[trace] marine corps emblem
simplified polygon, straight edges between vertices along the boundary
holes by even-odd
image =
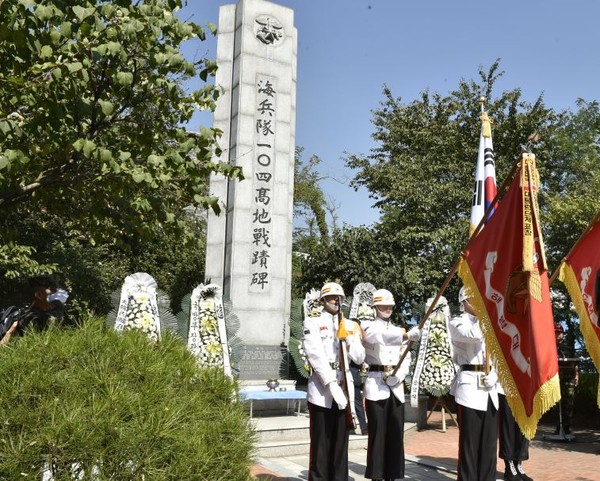
[[[280,42],[284,35],[284,30],[280,22],[272,17],[263,15],[255,19],[255,35],[261,42],[267,45],[274,45]]]

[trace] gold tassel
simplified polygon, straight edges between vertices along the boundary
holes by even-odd
[[[341,315],[339,321],[337,335],[338,339],[342,340],[347,338],[349,334],[347,330],[346,329],[345,323],[345,319],[343,315]]]
[[[462,257],[459,262],[458,274],[466,287],[472,289],[473,297],[470,302],[481,325],[487,348],[496,364],[498,377],[506,395],[507,401],[516,420],[524,435],[530,440],[535,436],[538,423],[543,414],[560,400],[560,389],[558,373],[540,387],[534,397],[531,416],[527,416],[525,408],[509,368],[504,354],[496,337],[482,296],[478,288],[474,277],[466,260]]]
[[[586,308],[577,278],[571,266],[570,266],[566,260],[560,265],[558,277],[568,290],[576,311],[580,318],[580,329],[585,341],[586,348],[595,365],[600,365],[600,343],[593,327]],[[597,394],[597,403],[600,408],[600,385],[599,383]]]
[[[530,273],[529,277],[528,282],[529,295],[539,302],[542,303],[542,284],[541,277],[538,270],[535,270]]]

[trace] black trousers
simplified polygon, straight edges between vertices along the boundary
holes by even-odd
[[[529,441],[523,434],[515,420],[504,395],[499,395],[499,414],[500,418],[499,425],[500,430],[499,441],[499,457],[504,460],[523,461],[529,459]]]
[[[458,468],[458,481],[496,481],[498,421],[497,410],[488,396],[488,404],[486,412],[458,405],[459,441]]]
[[[363,399],[362,388],[362,381],[360,375],[360,367],[355,365],[354,363],[350,363],[350,370],[353,378],[354,386],[354,397],[355,409],[357,420],[359,424],[358,429],[361,431],[365,431],[367,428],[367,422],[364,405]]]
[[[366,407],[369,426],[368,431],[368,442],[367,463],[365,477],[369,479],[404,479],[405,467],[405,460],[403,440],[404,436],[404,405],[390,392],[390,397],[384,400],[374,401],[366,400]]]
[[[334,401],[332,408],[325,408],[308,402],[310,422],[310,452],[308,481],[348,481],[348,451],[349,433],[346,421],[345,410],[340,410]]]

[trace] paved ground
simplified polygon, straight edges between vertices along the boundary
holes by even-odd
[[[536,481],[600,481],[600,434],[592,430],[578,429],[574,430],[575,438],[572,442],[550,441],[553,427],[541,425],[530,447],[530,460],[525,463],[526,472]],[[412,425],[405,432],[406,479],[425,481],[456,479],[456,465],[458,430],[448,417],[446,433],[442,431],[441,414],[435,411],[429,420],[427,429],[419,431]],[[254,473],[259,480],[286,481],[298,481],[307,479],[308,456],[304,455],[260,460],[260,465],[255,466]],[[363,477],[366,458],[366,450],[350,450],[350,481],[364,481]],[[499,459],[497,479],[501,480],[504,466]]]

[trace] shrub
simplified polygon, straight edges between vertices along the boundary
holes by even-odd
[[[152,343],[140,333],[131,331],[120,334],[105,328],[102,319],[89,319],[78,329],[61,330],[54,327],[43,333],[30,332],[0,349],[0,360],[4,374],[0,379],[0,479],[39,479],[45,465],[51,465],[56,481],[70,479],[139,481],[185,480],[249,480],[253,434],[242,404],[235,402],[235,384],[219,370],[200,368],[179,338],[169,334],[158,344]]]

